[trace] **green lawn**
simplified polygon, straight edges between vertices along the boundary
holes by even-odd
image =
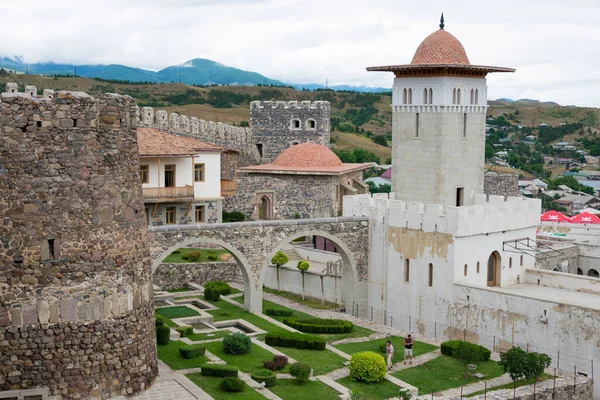
[[[278,333],[289,332],[289,331],[269,322],[257,315],[249,312],[240,307],[223,300],[219,300],[218,302],[210,302],[220,308],[216,310],[208,310],[207,312],[214,316],[214,322],[235,319],[243,319],[258,327],[259,328],[271,333]]]
[[[171,307],[158,308],[154,311],[158,314],[170,319],[181,318],[201,315],[197,311],[188,307],[184,306],[175,306]]]
[[[326,301],[324,305],[321,299],[310,297],[305,297],[304,301],[301,295],[285,291],[279,291],[279,292],[275,289],[268,288],[263,285],[263,291],[269,293],[275,294],[279,296],[283,297],[315,309],[328,310],[337,308],[337,305]]]
[[[179,326],[176,324],[168,318],[160,314],[155,310],[155,318],[160,320],[164,322],[164,324],[168,326],[173,328]]]
[[[190,289],[186,288],[179,288],[175,289],[171,289],[166,291],[170,293],[174,293],[185,292],[190,291]]]
[[[399,371],[393,374],[397,378],[419,388],[420,394],[427,394],[458,387],[479,381],[479,379],[471,375],[464,377],[464,366],[458,359],[443,355],[421,365]],[[500,376],[504,374],[503,370],[496,361],[488,361],[479,363],[476,371],[485,375],[481,380],[486,380]]]
[[[365,351],[372,351],[381,354],[385,357],[385,353],[379,353],[379,348],[380,344],[385,344],[388,339],[392,341],[392,345],[394,346],[395,354],[393,359],[393,363],[401,362],[403,360],[404,352],[403,337],[397,336],[393,336],[393,337],[374,340],[364,342],[343,344],[335,345],[336,348],[346,353],[351,355],[358,352]],[[437,350],[437,347],[423,342],[414,341],[413,350],[413,357],[429,352]]]
[[[178,348],[187,346],[188,345],[180,341],[170,341],[169,345],[157,345],[158,358],[164,362],[170,367],[175,370],[200,367],[198,366],[209,361],[208,357],[201,356],[191,359],[184,359],[180,354]]]
[[[276,385],[268,389],[283,400],[305,400],[309,398],[312,400],[338,400],[340,393],[319,381],[308,381],[301,385],[297,383],[295,379],[278,379]]]
[[[315,376],[321,375],[343,367],[342,361],[347,361],[340,356],[328,350],[324,350],[322,351],[279,347],[274,347],[289,357],[309,365],[314,371]]]
[[[195,333],[185,337],[193,341],[209,340],[213,339],[222,338],[232,333],[231,331],[227,330],[217,330],[219,331],[211,332],[212,336],[209,336],[208,333]]]
[[[361,395],[361,400],[382,400],[398,396],[400,387],[385,379],[379,382],[369,384],[361,382],[353,381],[348,377],[335,381],[355,392]]]
[[[184,261],[183,256],[191,252],[198,251],[201,253],[200,261],[194,261],[197,262],[213,262],[224,261],[219,257],[224,254],[229,254],[228,250],[218,249],[210,249],[188,248],[181,248],[177,250],[179,253],[177,254],[174,252],[168,255],[162,262],[165,263],[188,263],[193,261],[185,260]],[[209,257],[211,255],[218,257],[216,260],[210,260]]]
[[[512,383],[501,385],[502,386],[489,387],[487,390],[488,393],[492,391],[500,390],[505,389],[514,389],[514,384]],[[522,380],[517,382],[516,386],[517,388],[523,386],[529,385],[533,385],[533,379],[528,379],[526,380]],[[538,382],[553,379],[552,375],[544,373],[539,379]],[[482,391],[475,392],[465,396],[466,397],[472,397],[486,393],[483,389]]]
[[[258,369],[263,368],[263,361],[272,360],[274,355],[270,352],[254,344],[253,343],[251,349],[248,353],[240,355],[234,355],[223,352],[223,345],[221,341],[217,342],[206,343],[206,349],[229,365],[236,366],[240,371],[251,373]]]
[[[219,386],[223,379],[218,377],[209,377],[203,376],[199,373],[185,375],[190,380],[216,400],[234,400],[238,399],[251,400],[265,400],[265,397],[260,394],[253,389],[246,385],[244,391],[237,393],[231,393],[222,391]]]

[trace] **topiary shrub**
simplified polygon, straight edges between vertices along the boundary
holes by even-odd
[[[170,329],[167,325],[156,326],[156,334],[157,344],[160,345],[168,345],[170,341]]]
[[[283,323],[302,332],[313,333],[335,334],[344,333],[348,333],[353,330],[353,326],[352,322],[345,320],[312,318],[308,319],[285,318]]]
[[[308,270],[310,266],[310,263],[306,261],[302,260],[299,260],[297,264],[297,268],[302,272],[304,272]]]
[[[265,343],[270,346],[275,346],[295,348],[302,349],[317,350],[321,351],[326,349],[326,342],[324,339],[314,336],[289,332],[291,333],[267,334],[265,337]]]
[[[245,385],[244,381],[236,377],[227,377],[220,383],[219,388],[224,391],[229,392],[241,392],[245,389]]]
[[[384,359],[381,355],[371,351],[367,351],[363,352],[359,352],[352,355],[349,366],[350,379],[357,381],[361,381],[367,383],[373,383],[381,381],[384,377],[386,373],[386,363]]]
[[[267,308],[266,310],[266,314],[270,316],[282,316],[289,317],[293,315],[293,311],[291,310],[277,309]]]
[[[181,356],[185,359],[190,359],[195,358],[199,356],[204,355],[206,350],[204,346],[200,345],[188,345],[190,346],[181,347],[179,348],[179,352]]]
[[[164,325],[164,321],[160,319],[156,318],[155,321],[155,327],[163,326]]]
[[[217,289],[219,290],[221,295],[227,295],[231,294],[232,290],[231,286],[227,283],[223,281],[209,281],[204,284],[204,288]]]
[[[298,383],[303,383],[307,381],[310,376],[311,372],[311,368],[307,364],[297,362],[293,364],[292,364],[290,368],[290,374],[295,377]]]
[[[211,364],[203,364],[199,367],[201,367],[201,374],[205,376],[224,377],[238,377],[238,369],[232,366],[227,365]]]
[[[181,327],[178,327],[174,329],[179,333],[181,338],[190,336],[191,335],[195,332],[193,332],[193,327],[189,326],[185,326]]]
[[[266,369],[262,368],[264,369],[259,369],[254,372],[251,376],[251,378],[255,381],[259,383],[263,382],[265,383],[265,387],[271,387],[275,385],[276,383],[276,374],[270,370]]]
[[[275,355],[272,360],[264,361],[263,364],[264,368],[268,369],[272,371],[278,371],[284,369],[288,362],[288,357],[280,355]]]
[[[181,250],[179,249],[177,249],[173,251],[172,254],[180,254],[181,252]]]
[[[247,335],[240,333],[235,333],[227,336],[223,338],[223,349],[225,353],[236,355],[241,354],[247,353],[251,348],[251,339]]]
[[[211,301],[215,301],[215,302],[220,300],[221,292],[218,288],[210,287],[205,287],[204,290],[204,299],[207,300]]]
[[[279,250],[274,256],[271,261],[271,264],[278,266],[278,267],[283,265],[287,263],[289,260],[286,254],[281,250]]]
[[[208,260],[213,261],[215,261],[219,258],[215,255],[208,255]]]
[[[198,262],[201,260],[202,254],[200,251],[192,251],[188,253],[188,260],[191,262]]]
[[[488,361],[491,355],[491,351],[485,347],[475,344],[458,340],[451,341],[443,342],[440,346],[441,353],[445,355],[453,357],[457,357],[457,353],[460,346],[469,347],[469,352],[477,352],[479,356],[476,361]]]
[[[189,260],[189,256],[186,254],[185,254],[181,256],[182,260],[186,260],[187,261]]]

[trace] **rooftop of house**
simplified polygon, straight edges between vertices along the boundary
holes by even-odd
[[[138,128],[137,132],[139,155],[141,157],[176,156],[191,156],[203,152],[210,152],[219,153],[223,152],[223,148],[199,140],[178,135],[153,128]]]
[[[297,174],[305,174],[336,175],[366,169],[371,167],[372,163],[343,163],[338,156],[326,147],[318,144],[308,142],[295,145],[285,150],[270,164],[266,164],[244,167],[238,170],[252,173]]]

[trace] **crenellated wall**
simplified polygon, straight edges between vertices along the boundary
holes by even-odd
[[[0,391],[47,387],[52,395],[65,399],[89,397],[104,398],[141,392],[154,381],[157,371],[150,262],[138,162],[136,105],[132,97],[108,94],[96,99],[85,93],[62,91],[57,93],[47,90],[38,98],[36,87],[27,87],[25,93],[12,92],[13,85],[6,85],[9,92],[0,94],[0,358]]]

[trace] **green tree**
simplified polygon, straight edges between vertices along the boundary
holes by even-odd
[[[463,364],[464,369],[464,373],[465,379],[468,375],[469,369],[469,365],[472,364],[480,360],[480,353],[477,347],[470,344],[466,342],[460,342],[457,348],[456,356],[455,357],[460,360]]]
[[[485,159],[490,159],[494,157],[495,153],[494,149],[491,145],[487,144],[486,143],[485,150]]]
[[[385,136],[380,135],[376,135],[372,137],[372,141],[377,144],[387,147],[388,147],[388,144],[386,139]]]
[[[279,293],[280,287],[280,277],[279,270],[282,265],[286,264],[289,260],[286,254],[281,250],[279,250],[274,256],[271,261],[271,264],[275,265],[277,269],[277,280],[278,287],[277,289]]]
[[[305,282],[304,273],[308,270],[310,266],[309,262],[303,260],[299,260],[297,264],[297,268],[301,271],[302,277],[302,300],[306,299],[305,298]]]
[[[500,354],[500,358],[499,365],[503,368],[504,372],[509,374],[515,385],[518,380],[525,377],[526,370],[527,354],[524,350],[518,347],[513,347],[506,352]]]
[[[527,354],[527,359],[525,373],[525,378],[538,380],[544,372],[546,368],[550,366],[552,360],[548,355],[541,353],[531,352]]]

